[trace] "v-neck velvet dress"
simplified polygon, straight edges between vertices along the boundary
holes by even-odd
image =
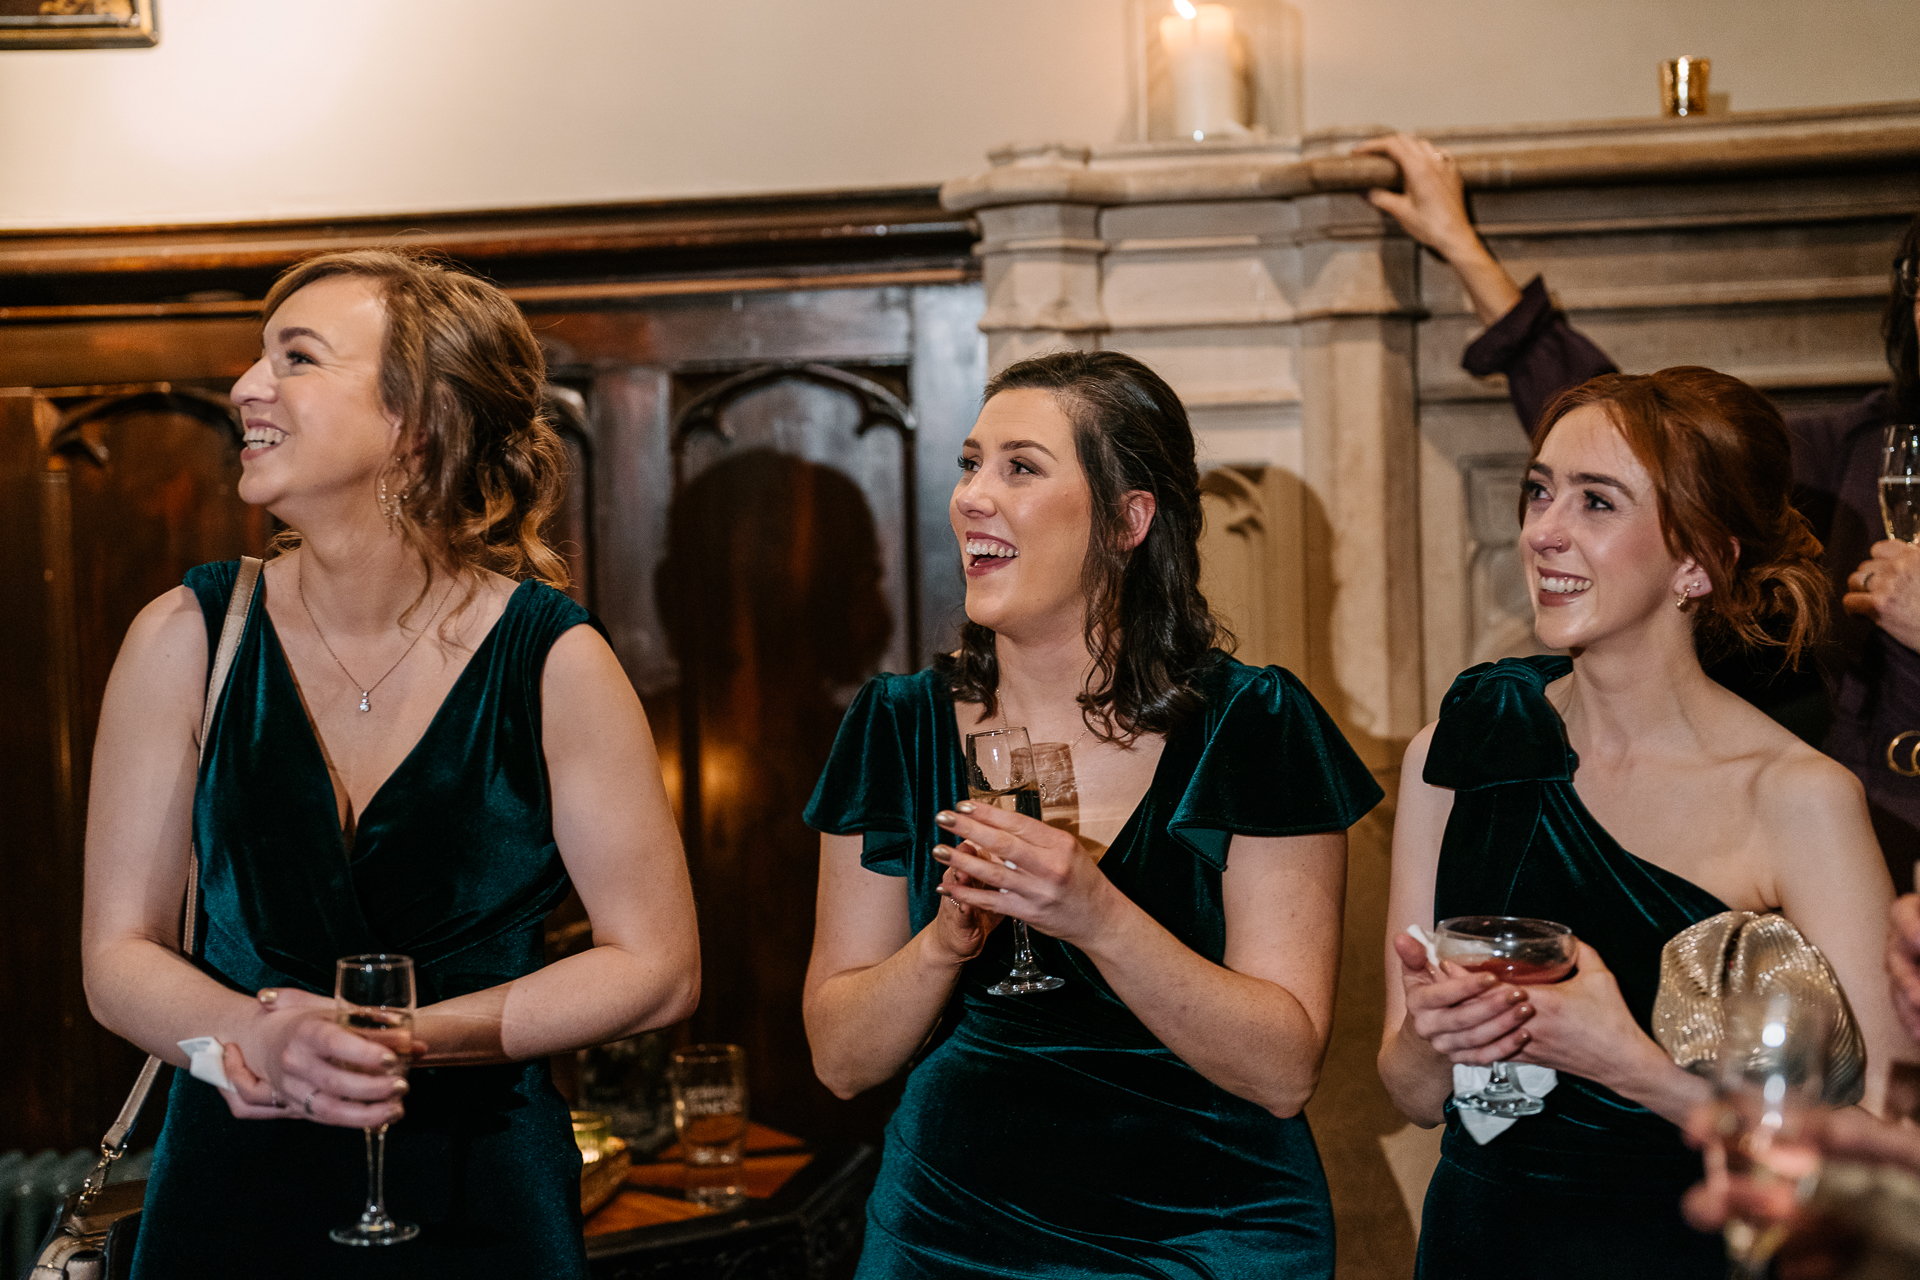
[[[539,684],[548,651],[561,634],[592,617],[557,590],[523,582],[470,660],[417,745],[363,809],[350,848],[343,841],[333,785],[266,609],[263,578],[209,735],[193,808],[203,899],[196,963],[217,980],[247,995],[270,985],[331,995],[338,956],[386,951],[414,957],[420,1005],[491,987],[541,967],[543,919],[570,889],[551,831],[551,804],[542,749]],[[416,1241],[380,1249],[334,1245],[326,1231],[356,1219],[366,1191],[362,1133],[298,1120],[235,1120],[214,1088],[177,1071],[145,1201],[135,1276],[562,1277],[586,1274],[578,1202],[579,1161],[565,1104],[551,1085],[546,1061],[412,1070],[405,1117],[389,1131],[385,1186],[390,1213],[423,1228]],[[215,648],[238,566],[221,562],[189,572]]]
[[[1435,920],[1476,913],[1545,918],[1565,924],[1597,951],[1615,976],[1625,1003],[1642,1030],[1648,1030],[1664,943],[1687,926],[1728,909],[1714,894],[1623,849],[1587,811],[1572,785],[1578,762],[1544,687],[1572,670],[1567,658],[1541,656],[1481,665],[1458,676],[1446,699],[1429,748],[1424,780],[1455,792],[1436,871]],[[1425,1280],[1684,1278],[1719,1280],[1727,1273],[1721,1240],[1689,1229],[1679,1215],[1680,1196],[1703,1175],[1700,1156],[1686,1147],[1675,1125],[1593,1081],[1562,1072],[1542,1114],[1520,1120],[1482,1147],[1465,1132],[1450,1100],[1440,1162],[1425,1198],[1417,1275]]]
[[[1034,931],[1034,953],[1042,968],[1068,981],[1054,993],[998,998],[985,991],[1011,967],[1012,928],[1000,927],[964,971],[932,1043],[920,1053],[888,1131],[858,1276],[863,1280],[899,1277],[1328,1277],[1333,1273],[1333,1231],[1326,1183],[1305,1118],[1281,1119],[1211,1083],[1154,1038],[1079,950]],[[1220,963],[1225,943],[1221,879],[1232,835],[1285,836],[1344,830],[1374,806],[1383,794],[1329,718],[1291,674],[1213,656],[1197,680],[1206,702],[1204,716],[1168,736],[1150,788],[1099,864],[1112,883],[1202,957]],[[935,842],[954,843],[933,824],[934,813],[966,797],[964,765],[951,688],[937,670],[872,679],[849,710],[805,819],[822,832],[863,835],[863,866],[907,879],[911,929],[925,928],[940,908]]]

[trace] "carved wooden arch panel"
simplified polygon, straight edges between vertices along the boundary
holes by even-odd
[[[166,382],[112,386],[29,389],[0,393],[0,478],[7,487],[0,532],[18,559],[16,606],[0,621],[0,654],[10,669],[5,708],[10,730],[0,748],[10,816],[4,871],[10,890],[0,911],[7,1007],[15,1011],[22,1050],[0,1070],[0,1093],[15,1100],[11,1145],[72,1147],[92,1141],[107,1124],[142,1055],[87,1018],[78,943],[86,789],[95,730],[107,677],[132,618],[197,564],[260,551],[268,536],[267,516],[238,500],[240,429],[229,405],[214,391]]]
[[[673,375],[681,401],[668,422],[673,488],[655,586],[658,613],[680,676],[677,688],[647,701],[669,786],[675,793],[701,915],[705,994],[691,1034],[745,1045],[758,1112],[776,1124],[816,1128],[833,1104],[803,1069],[808,1050],[798,1011],[810,942],[819,838],[800,820],[850,697],[877,669],[912,670],[919,639],[914,462],[915,418],[902,393],[880,379],[898,371],[797,361]]]

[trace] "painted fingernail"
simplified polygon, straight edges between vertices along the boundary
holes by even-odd
[[[263,988],[257,994],[257,999],[262,1006],[271,1007],[276,1003],[279,997],[279,989],[271,988]]]
[[[954,813],[943,810],[935,815],[935,820],[936,824],[943,827],[951,827],[957,819]]]
[[[1533,1007],[1529,1005],[1523,1004],[1515,1011],[1517,1015],[1522,1018],[1529,1018],[1534,1015],[1535,1011]]]
[[[1497,984],[1497,980],[1492,974],[1482,974],[1480,977],[1480,984],[1483,988],[1489,988]]]
[[[398,1064],[399,1060],[397,1056],[390,1051],[383,1053],[381,1060],[381,1065],[388,1068],[392,1068]]]
[[[955,804],[955,809],[960,813],[965,814],[969,814],[973,812],[975,807],[971,801],[963,801]]]
[[[1513,989],[1508,995],[1509,1002],[1517,1002],[1525,999],[1525,992],[1518,989]]]
[[[1017,871],[1018,867],[1012,861],[1003,859],[1003,864],[1008,870]]]
[[[1530,1032],[1524,1030],[1520,1032],[1519,1041],[1522,1045],[1530,1042],[1531,1038]]]
[[[396,1078],[391,1082],[390,1095],[395,1096],[405,1095],[409,1090],[408,1082],[403,1078]]]
[[[937,885],[934,890],[936,894],[944,897],[948,895],[948,888],[944,885]]]

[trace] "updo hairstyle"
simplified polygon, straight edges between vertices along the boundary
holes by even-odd
[[[984,399],[1023,388],[1046,391],[1072,424],[1077,456],[1091,489],[1091,525],[1083,572],[1086,642],[1095,666],[1079,699],[1087,725],[1101,741],[1128,742],[1142,733],[1167,733],[1201,709],[1201,700],[1190,679],[1215,646],[1231,647],[1232,637],[1211,614],[1199,587],[1202,508],[1193,434],[1184,408],[1172,389],[1146,365],[1123,353],[1065,351],[1038,356],[1010,366],[987,384]],[[998,673],[993,631],[970,620],[962,627],[959,654],[937,660],[957,694],[994,714]],[[1126,494],[1136,489],[1154,495],[1155,511],[1145,539],[1129,549]]]
[[[268,319],[291,294],[320,280],[345,276],[372,280],[387,313],[379,376],[383,406],[402,420],[401,436],[384,481],[399,530],[423,561],[465,577],[486,569],[517,580],[532,577],[560,589],[569,583],[565,560],[546,542],[542,531],[561,503],[566,465],[564,447],[542,408],[545,359],[521,311],[496,287],[425,251],[381,249],[331,253],[303,260],[284,271],[269,291],[262,312]],[[298,531],[284,531],[275,541],[276,551],[299,545]]]
[[[1826,638],[1830,587],[1820,561],[1821,546],[1804,516],[1791,505],[1792,474],[1789,437],[1779,412],[1766,397],[1740,380],[1704,367],[1683,366],[1644,375],[1605,374],[1561,394],[1549,407],[1532,434],[1532,454],[1536,459],[1553,426],[1575,408],[1600,405],[1652,478],[1665,545],[1675,558],[1694,560],[1708,576],[1713,591],[1689,602],[1697,649],[1708,662],[1736,649],[1779,648],[1783,666],[1797,666],[1801,657]]]

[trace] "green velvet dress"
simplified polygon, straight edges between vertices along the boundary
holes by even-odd
[[[332,784],[266,609],[263,578],[211,730],[196,792],[194,816],[203,898],[197,964],[220,982],[247,995],[270,985],[331,995],[338,956],[385,951],[413,956],[421,1006],[502,983],[541,967],[543,919],[570,889],[551,831],[551,805],[542,750],[539,683],[548,651],[561,634],[591,617],[558,591],[524,582],[445,699],[421,740],[364,808],[351,847],[344,847]],[[416,1241],[379,1249],[334,1245],[326,1232],[356,1219],[366,1191],[362,1133],[298,1120],[235,1120],[213,1087],[176,1072],[145,1203],[135,1276],[414,1277],[566,1277],[586,1274],[578,1200],[579,1163],[566,1107],[537,1062],[412,1070],[405,1118],[389,1130],[385,1186],[390,1213],[423,1227]],[[234,580],[235,563],[197,567],[185,580],[199,597],[213,652]]]
[[[1209,1082],[1155,1039],[1078,950],[1034,931],[1036,960],[1067,985],[1040,996],[995,997],[985,991],[1011,967],[1012,929],[1001,926],[965,969],[937,1033],[914,1065],[888,1133],[858,1277],[1329,1277],[1333,1266],[1332,1220],[1324,1176],[1305,1118],[1281,1119]],[[1328,717],[1294,678],[1278,668],[1254,669],[1218,655],[1199,675],[1206,713],[1169,736],[1149,790],[1099,864],[1111,882],[1194,951],[1218,963],[1225,947],[1221,877],[1232,835],[1281,836],[1344,830],[1376,804],[1382,793]],[[917,932],[935,918],[942,865],[934,860],[935,812],[965,798],[964,765],[951,688],[937,670],[871,680],[850,709],[805,818],[819,831],[863,835],[863,865],[908,880],[910,925]]]
[[[1558,920],[1598,952],[1615,975],[1625,1003],[1643,1030],[1648,1029],[1664,942],[1687,926],[1728,909],[1708,891],[1621,848],[1584,808],[1571,782],[1579,762],[1543,689],[1572,669],[1565,657],[1531,657],[1478,666],[1460,675],[1447,696],[1430,747],[1423,778],[1455,793],[1436,872],[1435,919],[1472,914],[1501,914]],[[1721,1279],[1727,1270],[1720,1239],[1692,1231],[1679,1216],[1679,1197],[1702,1176],[1701,1160],[1671,1123],[1591,1080],[1561,1072],[1541,1114],[1521,1120],[1482,1147],[1464,1131],[1450,1101],[1440,1161],[1425,1201],[1417,1275],[1427,1280],[1618,1279],[1640,1277]]]

